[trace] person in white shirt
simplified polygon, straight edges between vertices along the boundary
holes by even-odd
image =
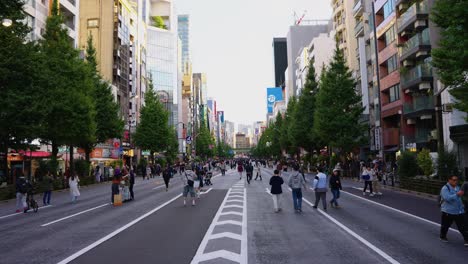
[[[373,191],[373,187],[372,183],[373,181],[374,173],[372,169],[370,169],[369,165],[365,164],[363,168],[362,176],[361,176],[365,183],[364,185],[363,194],[365,197],[367,188],[368,186],[370,191],[370,196],[373,197],[374,195]]]

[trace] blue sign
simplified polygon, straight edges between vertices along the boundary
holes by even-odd
[[[279,101],[283,101],[283,97],[282,88],[280,87],[277,87],[273,88],[267,88],[267,109],[269,114],[273,113],[273,109],[274,103]]]

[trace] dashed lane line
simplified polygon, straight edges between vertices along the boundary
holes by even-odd
[[[18,215],[25,214],[24,212],[17,212],[19,213],[8,214],[10,215],[1,216],[0,219],[3,219]],[[45,205],[47,206],[42,206],[38,208],[40,209],[44,209],[52,207],[52,205]],[[32,210],[29,210],[29,212],[32,212]]]
[[[98,209],[105,206],[107,206],[111,203],[106,203],[83,211],[67,216],[41,225],[41,227],[45,227],[65,220],[82,214]]]

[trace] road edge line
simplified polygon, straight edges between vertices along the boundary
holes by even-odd
[[[53,224],[79,215],[89,212],[102,207],[109,205],[109,203],[106,203],[83,211],[67,216],[41,225],[41,227],[45,227]]]

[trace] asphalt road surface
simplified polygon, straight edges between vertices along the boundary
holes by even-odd
[[[152,263],[174,264],[197,263],[263,263],[267,264],[284,263],[468,263],[468,248],[463,248],[463,241],[456,229],[449,231],[449,243],[441,243],[438,238],[439,226],[439,209],[432,200],[385,189],[383,196],[376,197],[362,196],[361,184],[346,180],[340,201],[341,209],[328,208],[326,212],[321,209],[313,209],[314,193],[310,189],[304,192],[303,214],[294,213],[290,189],[283,185],[282,205],[283,211],[275,214],[268,183],[272,171],[268,169],[262,169],[263,180],[253,180],[250,185],[233,170],[229,171],[226,176],[215,175],[212,186],[206,186],[195,206],[184,206],[181,198],[182,184],[178,174],[172,179],[170,190],[166,192],[161,178],[146,181],[138,179],[135,188],[135,200],[117,208],[110,204],[111,184],[105,183],[82,188],[78,203],[72,204],[68,191],[52,193],[52,206],[40,208],[38,213],[15,213],[15,201],[0,202],[0,248],[2,253],[0,263],[123,263],[127,264]],[[41,203],[41,195],[36,195],[36,199]],[[307,175],[309,183],[313,176]],[[282,176],[287,180],[288,172]]]

